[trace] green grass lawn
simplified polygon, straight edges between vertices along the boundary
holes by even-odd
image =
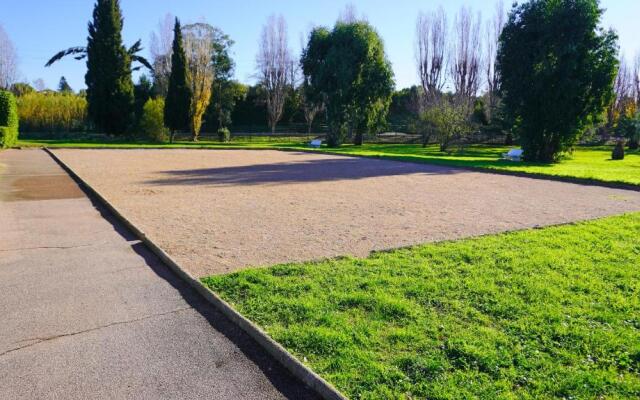
[[[352,399],[458,399],[471,398],[494,399],[640,399],[640,213],[583,223],[476,238],[377,253],[366,259],[346,258],[244,271],[229,275],[206,278],[202,281]]]
[[[510,147],[477,145],[469,146],[463,152],[441,153],[436,144],[424,148],[420,145],[404,144],[366,144],[360,147],[349,145],[336,149],[323,147],[317,151],[335,154],[364,156],[413,162],[476,168],[576,179],[581,179],[631,185],[640,185],[640,151],[628,152],[624,161],[611,161],[611,146],[593,147],[579,147],[571,156],[556,164],[517,163],[501,160],[502,153],[507,152]],[[161,144],[149,142],[114,141],[80,139],[76,140],[20,140],[17,146],[30,147],[40,147],[45,146],[53,148],[71,147],[138,148],[199,148],[234,149],[238,148],[265,149],[310,150],[307,145],[307,139],[303,137],[281,137],[275,138],[255,137],[250,140],[246,138],[240,138],[224,144],[214,140],[203,140],[198,142],[180,141],[173,144]]]
[[[467,147],[464,151],[460,152],[455,151],[450,154],[440,152],[437,145],[432,145],[425,148],[419,145],[366,144],[360,147],[349,145],[344,146],[338,149],[321,149],[333,153],[349,155],[356,155],[434,164],[468,167],[542,175],[548,175],[566,178],[575,178],[625,184],[640,185],[640,151],[628,152],[623,161],[611,161],[612,146],[592,147],[579,146],[572,155],[565,158],[562,162],[555,164],[542,164],[519,162],[511,162],[500,159],[502,154],[508,151],[511,147],[475,145]]]

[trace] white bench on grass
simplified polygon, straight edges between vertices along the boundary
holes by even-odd
[[[317,139],[310,141],[309,146],[312,148],[320,148],[323,140]]]
[[[521,149],[512,149],[508,152],[503,154],[502,158],[511,161],[521,161],[523,154],[523,150]]]

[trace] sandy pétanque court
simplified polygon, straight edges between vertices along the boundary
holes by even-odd
[[[105,197],[121,212],[195,276],[232,272],[247,267],[311,260],[344,255],[365,256],[372,251],[424,243],[584,220],[640,210],[640,192],[471,171],[448,167],[329,155],[269,150],[83,150],[61,149],[54,153]]]

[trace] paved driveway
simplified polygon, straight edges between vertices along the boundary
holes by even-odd
[[[38,150],[9,150],[0,153],[0,399],[290,399],[314,398],[307,390],[261,350],[251,339],[232,325],[175,276],[139,242],[88,199],[47,154]]]

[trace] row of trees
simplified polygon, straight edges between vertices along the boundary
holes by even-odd
[[[452,31],[448,29],[446,15],[442,9],[419,17],[417,25],[417,55],[421,86],[418,106],[425,137],[436,131],[443,151],[454,140],[460,140],[472,131],[474,119],[478,120],[478,93],[483,84],[486,88],[483,119],[496,120],[515,131],[524,150],[524,158],[531,161],[554,162],[562,153],[570,150],[587,129],[603,122],[606,108],[617,110],[627,107],[629,95],[618,89],[618,98],[615,102],[614,82],[618,69],[618,46],[615,32],[600,27],[603,12],[597,0],[531,0],[514,6],[506,20],[500,2],[492,20],[485,22],[485,41],[481,40],[482,19],[463,7],[455,17]],[[621,87],[629,86],[620,82],[629,80],[622,69],[617,79]],[[443,93],[448,84],[451,92]]]
[[[502,4],[498,4],[493,18],[483,23],[480,15],[464,7],[455,15],[451,28],[443,8],[419,16],[417,22],[416,54],[421,87],[408,92],[414,97],[412,113],[426,144],[434,134],[445,151],[451,143],[462,141],[477,128],[473,124],[494,124],[516,133],[525,150],[525,158],[538,161],[555,161],[559,154],[570,149],[587,129],[599,125],[608,113],[609,124],[620,130],[636,111],[638,72],[619,64],[616,33],[600,28],[602,12],[598,0],[531,0],[513,7],[506,20]],[[152,41],[152,64],[139,56],[140,40],[127,49],[122,43],[121,32],[123,22],[118,0],[97,0],[86,47],[76,47],[57,53],[48,65],[67,55],[87,60],[87,88],[88,114],[98,129],[114,134],[126,132],[144,108],[144,101],[155,94],[166,99],[163,119],[172,132],[188,130],[196,141],[207,111],[223,130],[230,124],[235,104],[251,92],[231,80],[234,66],[229,54],[232,41],[219,29],[203,23],[181,26],[176,19],[170,34],[167,20]],[[385,123],[393,92],[393,75],[380,37],[369,23],[355,17],[355,11],[349,7],[333,28],[317,27],[309,35],[299,61],[294,58],[288,44],[286,24],[282,17],[271,17],[263,28],[256,63],[260,94],[273,132],[289,103],[297,103],[310,127],[317,115],[322,115],[328,127],[328,144],[336,147],[348,139],[359,145],[367,134],[380,130]],[[153,74],[153,83],[144,81],[134,87],[130,72],[143,66]]]
[[[417,125],[425,146],[435,135],[443,152],[455,141],[460,142],[473,131],[480,120],[501,125],[499,86],[499,72],[496,66],[498,42],[504,25],[505,15],[503,3],[498,2],[493,18],[483,24],[480,12],[475,14],[468,8],[462,7],[454,17],[452,27],[449,27],[449,18],[442,7],[428,13],[421,13],[418,17],[416,27],[416,54],[417,68],[420,80],[420,90],[414,92],[414,108],[418,117]],[[477,109],[480,89],[486,87],[482,109],[483,117],[478,118]]]
[[[311,33],[301,61],[295,59],[289,47],[286,23],[283,17],[271,16],[263,28],[256,61],[259,84],[258,91],[265,107],[268,123],[273,133],[288,107],[300,108],[310,130],[316,116],[324,110],[329,127],[329,143],[337,146],[348,136],[358,143],[362,143],[364,134],[383,125],[393,89],[392,72],[379,36],[369,24],[363,21],[339,21],[331,32],[326,28],[317,28]],[[152,49],[155,81],[158,94],[165,96],[165,122],[172,132],[183,130],[187,126],[191,127],[192,137],[196,141],[200,123],[209,103],[210,115],[218,121],[220,130],[224,131],[230,123],[234,106],[250,91],[231,80],[233,64],[228,51],[233,42],[217,29],[204,24],[182,26],[176,21],[172,34],[167,33],[167,19],[159,24],[159,34],[152,34]],[[192,119],[186,124],[187,114]]]

